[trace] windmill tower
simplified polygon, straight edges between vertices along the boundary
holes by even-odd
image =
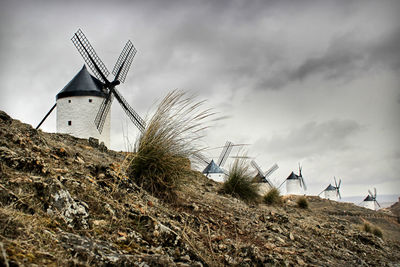
[[[376,210],[378,205],[379,208],[380,206],[376,199],[377,195],[376,187],[375,189],[374,187],[374,195],[369,189],[368,192],[369,194],[367,196],[363,201],[361,204],[361,206],[372,210]]]
[[[282,183],[279,187],[280,188],[286,181],[286,194],[290,194],[299,195],[302,193],[302,189],[307,190],[307,188],[304,179],[302,175],[302,168],[299,163],[299,175],[294,174],[294,172],[291,172],[291,173]]]
[[[228,141],[226,141],[226,143],[222,150],[218,160],[215,164],[214,160],[209,161],[209,160],[203,157],[201,158],[207,165],[205,169],[204,169],[202,173],[207,177],[215,181],[219,182],[223,182],[227,173],[223,168],[222,168],[226,161],[233,147],[234,146],[232,142]]]
[[[252,159],[251,164],[256,170],[257,174],[253,181],[259,183],[259,194],[261,195],[265,195],[268,191],[274,187],[273,183],[268,179],[271,174],[279,168],[279,167],[276,163],[268,170],[264,173],[257,163],[253,160]]]
[[[339,199],[341,199],[340,190],[341,183],[341,179],[340,178],[338,185],[336,179],[334,176],[334,178],[335,186],[332,186],[331,184],[319,194],[318,195],[318,196],[324,193],[324,198],[331,200],[335,200],[336,201]]]
[[[95,51],[82,31],[79,29],[74,35],[71,40],[82,56],[85,62],[95,76],[92,76],[84,66],[75,76],[56,96],[56,103],[50,110],[36,128],[37,130],[54,109],[57,107],[57,132],[70,134],[80,138],[86,138],[93,137],[98,139],[103,142],[106,146],[110,146],[110,110],[112,102],[115,97],[122,107],[125,112],[138,129],[143,132],[146,125],[143,119],[138,115],[117,90],[115,87],[124,82],[133,59],[137,51],[129,39],[119,57],[113,69],[114,80],[110,82],[107,78],[110,73]]]

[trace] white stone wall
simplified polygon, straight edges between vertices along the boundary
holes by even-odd
[[[264,196],[267,192],[271,190],[272,188],[269,183],[259,183],[258,191],[259,195]]]
[[[301,193],[300,180],[298,179],[289,179],[287,180],[286,181],[286,188],[287,194],[289,194],[300,195]]]
[[[362,206],[369,209],[373,210],[377,209],[375,207],[375,202],[373,201],[363,201],[361,205]]]
[[[217,182],[224,182],[224,180],[226,176],[224,173],[210,173],[207,175],[205,176],[208,177],[208,178],[213,180]]]
[[[336,190],[328,190],[324,191],[325,198],[331,200],[337,201],[338,199],[337,193]]]
[[[81,138],[86,138],[93,137],[99,139],[99,142],[103,142],[108,147],[110,147],[110,117],[111,109],[107,116],[103,129],[102,134],[100,135],[94,123],[95,118],[103,99],[102,97],[94,96],[73,96],[69,97],[61,98],[57,100],[57,133],[66,133]],[[68,121],[71,121],[71,125],[68,125]],[[88,102],[90,98],[93,102]]]

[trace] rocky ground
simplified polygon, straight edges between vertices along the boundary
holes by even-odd
[[[397,217],[389,210],[382,212],[371,211],[351,204],[334,202],[308,196],[309,210],[297,209],[294,196],[285,198],[283,206],[250,205],[226,195],[219,194],[220,185],[194,171],[188,172],[188,181],[174,205],[163,203],[142,190],[124,175],[131,155],[121,152],[109,151],[92,140],[79,139],[63,134],[51,134],[35,130],[31,126],[12,119],[5,112],[0,112],[0,266],[218,266],[400,266],[400,227]],[[360,227],[365,221],[383,229],[383,238],[364,232]]]

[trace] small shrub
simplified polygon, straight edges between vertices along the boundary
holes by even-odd
[[[241,199],[247,202],[254,202],[259,199],[258,188],[258,184],[252,182],[252,177],[249,166],[244,158],[236,158],[234,162],[230,167],[228,176],[223,185],[222,191],[233,196]]]
[[[381,237],[379,238],[383,238],[383,234],[382,230],[378,227],[374,227],[372,231],[372,233],[376,236]]]
[[[383,237],[383,232],[379,227],[371,225],[370,223],[365,222],[362,226],[362,230],[368,233],[371,233],[381,238]]]
[[[362,230],[366,231],[364,232],[372,233],[372,228],[371,224],[367,223],[364,223],[362,227]]]
[[[281,204],[282,202],[282,198],[278,189],[274,187],[268,191],[264,196],[263,201],[265,204],[272,205]]]
[[[307,198],[303,196],[302,196],[298,198],[296,202],[297,202],[297,206],[302,209],[308,209],[309,205]]]
[[[208,127],[204,125],[207,118],[212,115],[209,110],[199,111],[202,102],[194,102],[192,97],[186,97],[184,92],[176,91],[172,91],[162,100],[143,133],[137,138],[134,149],[135,153],[128,170],[129,177],[144,189],[155,196],[167,201],[171,201],[176,199],[176,192],[186,180],[186,176],[190,171],[188,160],[198,154],[202,149],[198,146],[203,136],[201,131]]]

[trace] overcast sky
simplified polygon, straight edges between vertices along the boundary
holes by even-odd
[[[138,51],[126,80],[118,89],[141,116],[151,113],[154,104],[174,88],[196,93],[199,100],[208,99],[207,105],[229,118],[221,122],[208,132],[205,141],[209,147],[219,147],[229,140],[235,143],[253,144],[245,148],[265,171],[276,162],[280,167],[271,177],[279,185],[301,162],[309,194],[317,194],[333,181],[333,176],[342,178],[342,196],[366,195],[368,189],[377,188],[378,194],[400,194],[400,25],[399,21],[400,1],[221,1],[39,1],[0,0],[0,76],[1,82],[0,109],[17,119],[35,126],[55,102],[55,96],[82,67],[83,61],[70,40],[76,29],[81,28],[110,71],[127,40],[131,39]],[[114,102],[112,109],[112,149],[126,149],[125,135],[134,140],[137,130],[131,125],[118,104]],[[42,127],[44,131],[55,132],[55,114],[51,115]],[[219,149],[209,151],[209,157],[218,158]]]

